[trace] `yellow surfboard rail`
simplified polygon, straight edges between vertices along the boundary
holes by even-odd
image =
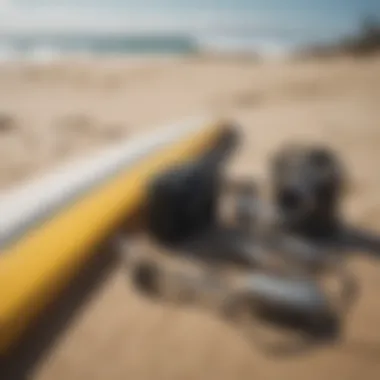
[[[43,223],[30,230],[0,253],[0,354],[4,354],[11,350],[25,331],[50,302],[54,300],[91,257],[94,253],[94,248],[112,233],[119,223],[133,216],[144,203],[147,181],[156,173],[172,164],[194,158],[211,148],[225,130],[226,123],[220,121],[208,126],[183,140],[144,159],[132,167],[94,189],[80,199],[59,211]]]

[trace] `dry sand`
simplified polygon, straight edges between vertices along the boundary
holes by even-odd
[[[339,151],[349,166],[353,182],[346,204],[346,214],[355,223],[380,230],[380,177],[378,165],[380,161],[380,58],[360,60],[334,59],[328,61],[291,62],[259,64],[251,61],[196,58],[172,58],[145,62],[120,60],[89,62],[65,62],[40,66],[3,64],[0,69],[0,188],[5,189],[70,157],[89,151],[116,139],[138,133],[148,127],[211,110],[233,117],[242,124],[245,135],[244,145],[233,163],[233,172],[237,174],[264,175],[267,156],[284,141],[303,139],[327,142]],[[152,303],[133,293],[127,283],[122,269],[118,267],[109,275],[48,351],[45,357],[32,368],[28,378],[39,380],[211,379],[292,379],[378,379],[380,375],[380,305],[378,295],[380,288],[380,269],[372,262],[363,259],[354,264],[362,284],[362,297],[348,322],[346,336],[341,344],[303,355],[280,358],[266,357],[240,335],[235,329],[201,310],[186,310]]]

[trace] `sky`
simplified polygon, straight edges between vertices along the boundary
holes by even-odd
[[[346,33],[356,28],[361,16],[369,14],[380,16],[380,0],[241,0],[0,0],[0,31],[125,31],[123,32],[156,30],[189,32],[196,31],[205,31],[217,28],[244,28],[254,31],[271,29],[301,31],[305,29],[325,30],[326,33]]]

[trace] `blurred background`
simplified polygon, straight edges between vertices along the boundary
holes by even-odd
[[[208,112],[229,117],[241,124],[245,142],[232,164],[233,175],[249,175],[265,178],[268,156],[284,142],[304,140],[329,144],[341,155],[350,171],[351,183],[345,205],[345,213],[355,224],[380,229],[380,178],[378,167],[380,156],[380,0],[97,0],[0,0],[0,190],[5,191],[56,168],[61,163],[169,122]],[[369,262],[358,262],[357,273],[362,280],[363,294],[358,307],[350,318],[346,339],[339,347],[324,348],[321,352],[284,359],[265,358],[233,328],[199,310],[184,310],[148,302],[132,292],[127,285],[123,269],[117,264],[40,358],[25,366],[22,378],[54,380],[153,379],[298,379],[317,380],[329,376],[338,380],[378,379],[380,346],[378,291],[380,287],[377,268]]]
[[[147,1],[129,0],[92,1],[88,0],[71,1],[67,0],[4,0],[0,2],[1,38],[1,59],[11,59],[17,57],[41,60],[57,58],[65,55],[136,54],[152,53],[161,54],[170,53],[174,54],[212,52],[230,52],[253,53],[264,55],[277,55],[288,54],[297,49],[304,48],[313,44],[331,43],[357,35],[365,19],[370,18],[367,22],[375,23],[380,6],[377,0],[351,1],[338,0],[332,1],[290,0],[285,2],[278,0],[263,1],[239,0],[203,1],[171,0]]]

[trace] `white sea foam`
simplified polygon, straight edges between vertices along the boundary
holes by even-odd
[[[287,56],[296,45],[294,42],[272,37],[248,35],[241,33],[233,35],[219,34],[172,34],[135,34],[131,35],[127,34],[105,35],[74,34],[69,37],[55,34],[32,35],[24,36],[9,36],[0,38],[0,61],[26,60],[41,64],[54,62],[63,58],[84,58],[100,56],[124,56],[175,55],[203,53],[245,54],[256,54],[268,58],[277,58]]]
[[[197,38],[198,45],[201,51],[221,53],[244,54],[256,54],[268,58],[277,58],[284,57],[290,54],[295,45],[290,44],[278,39],[266,37],[259,37],[240,35],[242,36],[234,36],[215,35],[211,36],[206,36]]]

